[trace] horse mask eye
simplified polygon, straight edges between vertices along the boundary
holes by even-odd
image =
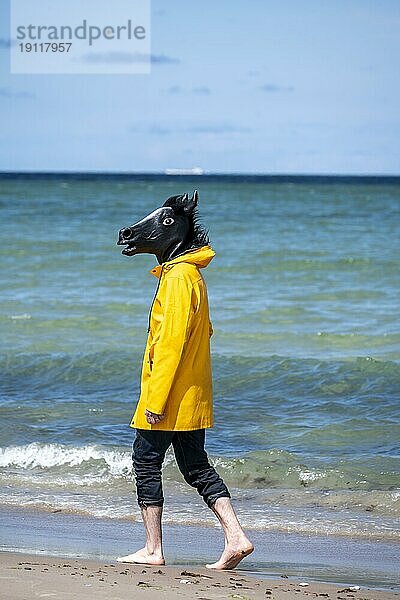
[[[174,223],[174,219],[170,217],[166,217],[163,221],[163,225],[167,225],[165,226],[172,225]]]

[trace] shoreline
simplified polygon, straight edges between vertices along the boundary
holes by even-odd
[[[247,530],[256,548],[255,552],[241,563],[235,572],[245,577],[251,576],[263,580],[287,578],[313,583],[333,583],[342,587],[358,585],[363,589],[370,588],[383,590],[392,593],[400,590],[400,581],[397,574],[399,545],[391,543],[339,538],[332,536],[319,537],[295,533]],[[0,515],[2,523],[1,556],[11,553],[20,556],[26,554],[39,560],[45,556],[60,560],[89,560],[114,562],[117,556],[125,555],[144,545],[144,532],[140,522],[88,517],[60,512],[44,512],[1,506]],[[202,569],[206,563],[216,561],[222,551],[223,541],[222,532],[217,528],[165,524],[163,528],[167,568]]]
[[[286,535],[298,535],[303,537],[336,539],[340,542],[352,541],[379,544],[386,544],[398,545],[400,551],[400,534],[395,530],[392,535],[360,533],[344,532],[338,531],[326,533],[319,531],[302,529],[300,525],[296,530],[294,524],[292,529],[282,527],[275,525],[267,528],[260,526],[246,524],[242,527],[250,532],[269,534],[273,536]],[[4,511],[17,511],[47,515],[56,513],[77,518],[100,520],[113,523],[117,522],[134,525],[141,524],[140,514],[136,509],[136,504],[130,514],[114,516],[107,514],[98,514],[78,508],[50,505],[41,502],[21,505],[11,502],[0,502],[0,514]],[[220,526],[217,520],[203,519],[201,513],[203,506],[199,501],[199,508],[198,517],[189,521],[170,518],[171,513],[166,512],[172,508],[167,505],[163,515],[163,527],[185,527],[218,530]],[[239,499],[236,494],[234,500],[236,509],[240,510]],[[168,490],[168,482],[163,486]]]
[[[6,583],[8,600],[25,600],[28,593],[30,598],[59,596],[60,592],[64,598],[84,600],[95,596],[100,599],[105,598],[123,599],[132,597],[133,590],[145,590],[146,596],[149,600],[164,598],[168,600],[178,596],[184,600],[196,597],[203,600],[212,600],[223,597],[235,598],[239,600],[257,600],[268,598],[275,600],[308,600],[313,597],[342,600],[398,600],[400,594],[392,591],[344,586],[286,578],[276,579],[258,579],[246,576],[239,570],[225,571],[211,571],[205,568],[159,567],[82,559],[64,559],[46,556],[39,556],[6,552],[0,552],[0,566],[1,576]]]

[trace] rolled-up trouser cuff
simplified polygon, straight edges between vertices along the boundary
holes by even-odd
[[[147,500],[139,499],[139,497],[137,501],[140,508],[145,509],[151,506],[153,506],[162,507],[164,503],[164,499],[154,500]]]
[[[227,498],[231,498],[230,492],[226,490],[208,497],[206,501],[206,505],[207,504],[209,508],[212,508],[218,498],[222,498],[223,497]]]

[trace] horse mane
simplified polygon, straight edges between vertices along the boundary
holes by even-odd
[[[190,248],[196,248],[201,247],[210,243],[209,236],[209,230],[204,228],[204,227],[200,222],[200,217],[196,206],[187,204],[187,195],[176,195],[168,198],[163,205],[165,207],[171,207],[175,214],[185,216],[189,221],[189,226]]]

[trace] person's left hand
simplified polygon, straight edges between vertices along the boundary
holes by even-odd
[[[152,412],[148,410],[145,410],[146,419],[149,424],[154,425],[158,423],[163,420],[165,415],[163,414],[157,414]]]

